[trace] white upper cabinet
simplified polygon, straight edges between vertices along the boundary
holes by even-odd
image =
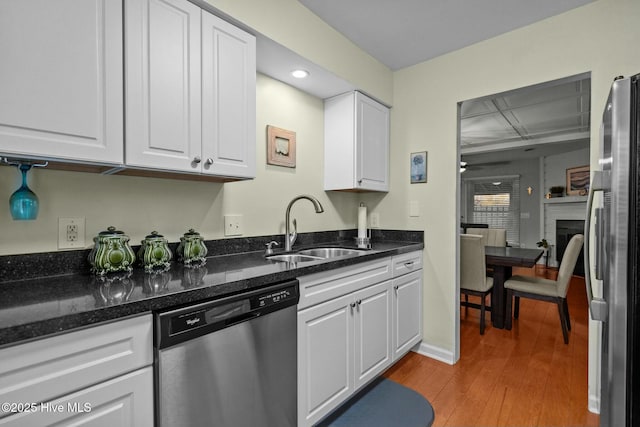
[[[325,100],[325,190],[389,191],[389,108],[358,92],[351,92]]]
[[[202,145],[203,173],[228,176],[255,177],[256,147],[256,43],[255,38],[234,26],[204,11],[202,15]]]
[[[256,77],[254,37],[208,13],[186,0],[126,0],[126,148],[125,161],[128,166],[236,177],[255,177],[255,93]]]
[[[123,163],[123,145],[122,2],[108,0],[2,0],[0,7],[0,153],[17,156],[54,158],[93,163],[118,164]]]
[[[172,170],[195,172],[200,171],[201,145],[201,90],[200,55],[201,9],[186,0],[126,0],[126,7],[126,145],[125,160],[127,165]]]

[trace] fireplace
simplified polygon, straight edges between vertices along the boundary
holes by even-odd
[[[556,259],[559,265],[563,256],[569,241],[576,234],[584,234],[584,220],[556,220]],[[574,275],[584,276],[584,248],[580,252],[574,271]]]

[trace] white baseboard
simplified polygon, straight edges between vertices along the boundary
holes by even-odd
[[[452,352],[432,345],[421,342],[412,349],[413,351],[425,356],[426,356],[451,365],[455,364],[454,356]]]
[[[590,393],[588,399],[588,410],[593,413],[598,414],[600,414],[600,397]]]

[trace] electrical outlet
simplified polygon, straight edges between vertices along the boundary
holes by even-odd
[[[224,228],[225,226],[224,232],[225,236],[237,236],[243,234],[243,220],[242,222],[243,216],[241,215],[224,215]]]
[[[76,242],[78,239],[78,228],[77,224],[69,224],[67,225],[66,236],[66,241],[69,242]]]
[[[369,221],[370,219],[370,227],[373,228],[379,228],[380,226],[379,214],[377,213],[371,213],[370,216]]]
[[[81,217],[74,218],[58,218],[58,249],[79,249],[85,247],[85,218]]]

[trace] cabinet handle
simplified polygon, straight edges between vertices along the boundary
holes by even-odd
[[[350,306],[352,309],[355,308],[356,304],[357,303],[353,302],[349,304],[351,305]]]
[[[398,285],[394,285],[393,287],[395,291],[398,291],[399,287]]]
[[[207,158],[205,162],[205,165],[208,166],[212,165],[214,162],[215,161],[211,158]]]
[[[362,185],[362,181],[364,180],[361,179],[359,180],[358,181],[358,185]]]
[[[412,261],[408,262],[405,262],[404,265],[406,268],[411,268],[413,266],[414,262]]]
[[[196,156],[195,158],[194,156],[193,163],[198,164],[201,162],[201,158],[198,156]]]
[[[360,306],[362,301],[360,300],[356,300],[356,304],[359,306]]]

